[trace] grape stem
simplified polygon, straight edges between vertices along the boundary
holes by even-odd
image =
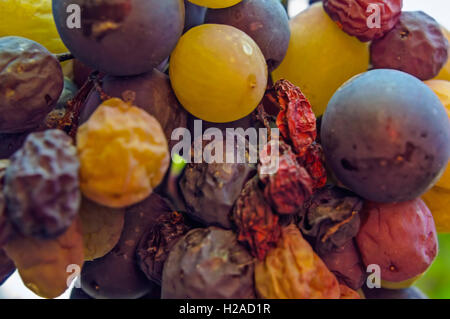
[[[70,52],[66,52],[68,53],[56,54],[55,56],[60,63],[70,60],[74,59],[74,57]]]

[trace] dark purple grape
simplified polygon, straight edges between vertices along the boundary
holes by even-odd
[[[286,55],[290,38],[290,31],[288,17],[286,12],[279,0],[244,0],[234,6],[221,9],[208,9],[206,13],[205,23],[225,24],[233,26],[247,33],[259,46],[266,59],[269,71],[271,71],[278,67]]]
[[[112,75],[135,75],[151,71],[170,55],[183,31],[184,23],[184,5],[182,0],[116,0],[112,1],[108,0],[53,0],[53,13],[56,25],[63,41],[75,57],[93,69]],[[67,11],[68,5],[78,5],[81,9],[81,28],[68,28],[67,21],[70,15]]]
[[[41,45],[31,40],[19,37],[4,37],[0,39],[0,133],[18,133],[27,131],[36,128],[54,107],[63,89],[63,75],[61,67],[57,59],[46,49]]]
[[[122,77],[106,76],[103,80],[102,90],[111,97],[125,98],[134,97],[134,105],[136,105],[155,117],[161,125],[164,131],[170,146],[172,146],[171,137],[173,130],[179,127],[186,127],[187,123],[187,113],[180,105],[172,89],[168,76],[154,69],[152,72],[132,77]],[[80,118],[80,123],[87,121],[91,115],[101,103],[100,94],[94,89],[90,94],[83,108]]]
[[[450,154],[450,124],[446,111],[436,94],[418,79],[406,73],[394,70],[373,70],[357,76],[342,86],[335,94],[329,103],[322,121],[321,139],[327,162],[338,179],[346,186],[362,197],[377,202],[399,202],[413,199],[424,193],[437,181],[447,164]]]
[[[196,26],[203,24],[205,18],[205,14],[207,9],[206,7],[199,6],[192,3],[186,0],[184,0],[185,6],[185,22],[184,31],[182,32],[186,32],[190,29]]]

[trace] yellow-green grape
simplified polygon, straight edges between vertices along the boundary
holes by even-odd
[[[171,57],[170,64],[170,78],[175,94],[185,109],[202,120],[213,122],[229,122],[241,119],[252,112],[257,106],[263,97],[267,83],[267,67],[264,56],[255,42],[247,35],[236,28],[227,25],[205,24],[192,29],[182,36]]]
[[[218,8],[225,8],[230,7],[237,4],[243,0],[187,0],[190,2],[200,6],[204,6],[204,7],[217,9]]]
[[[27,38],[37,42],[44,46],[52,53],[62,53],[68,51],[59,36],[53,19],[52,10],[52,0],[9,0],[7,1],[0,1],[0,37],[9,36],[19,36]]]
[[[357,38],[349,36],[334,23],[325,12],[320,1],[299,14],[290,21],[291,37],[287,55],[281,64],[273,73],[274,82],[280,79],[287,79],[299,87],[309,100],[316,115],[323,114],[330,99],[337,89],[345,82],[355,75],[366,71],[369,66],[369,50],[367,44],[360,42]]]

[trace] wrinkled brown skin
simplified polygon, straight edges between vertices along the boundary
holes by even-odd
[[[437,234],[433,218],[430,211],[420,198],[412,201],[395,204],[378,204],[370,202],[366,203],[362,213],[363,219],[361,227],[356,239],[365,266],[376,263],[381,269],[381,279],[390,282],[401,282],[417,276],[425,272],[433,262],[438,252]]]
[[[81,268],[83,266],[84,258],[81,224],[80,220],[76,219],[65,233],[55,239],[45,240],[28,237],[18,236],[13,239],[4,247],[7,254],[14,262],[25,285],[31,290],[38,295],[45,298],[55,298],[61,295],[68,288],[67,281],[71,273],[67,271],[69,265],[77,265]]]
[[[251,254],[256,258],[263,261],[269,250],[275,247],[281,235],[281,227],[278,222],[279,216],[275,214],[270,206],[265,200],[262,192],[258,185],[258,178],[255,177],[246,183],[235,205],[232,217],[237,228],[238,240],[249,248]]]
[[[254,283],[254,268],[252,258],[245,248],[237,242],[236,236],[233,232],[214,227],[193,229],[177,242],[170,253],[164,267],[162,285],[162,299],[250,299],[255,298]]]
[[[11,221],[24,235],[47,239],[54,238],[63,233],[72,223],[78,211],[81,199],[78,171],[80,166],[75,148],[72,139],[61,130],[48,130],[43,132],[33,133],[28,136],[22,148],[11,157],[11,162],[6,171],[4,192],[7,204],[7,216]]]
[[[159,285],[161,285],[164,262],[166,261],[171,250],[178,240],[184,236],[190,229],[190,226],[186,223],[182,214],[177,212],[169,212],[159,217],[156,223],[146,230],[139,243],[136,252],[139,266],[148,279]]]
[[[4,180],[6,169],[9,166],[10,162],[9,160],[0,160],[0,249],[15,235],[15,230],[9,219],[6,214],[6,200],[4,196],[3,190],[4,186]]]
[[[429,299],[420,289],[416,287],[412,287],[404,289],[393,290],[381,288],[376,288],[370,289],[364,286],[363,291],[366,299]]]
[[[401,13],[402,5],[402,0],[360,0],[356,1],[352,0],[324,0],[323,5],[324,9],[328,14],[332,20],[336,22],[341,29],[350,35],[358,37],[361,41],[365,42],[380,38],[387,32],[391,30],[398,21]],[[378,4],[380,9],[380,27],[370,28],[367,23],[368,19],[375,12],[372,10],[367,11],[369,8],[369,4]]]
[[[134,104],[156,118],[163,128],[166,138],[169,143],[170,149],[176,142],[172,141],[171,136],[174,129],[187,126],[187,113],[180,105],[176,98],[167,75],[155,69],[152,71],[141,75],[129,77],[120,77],[106,76],[102,81],[102,89],[108,96],[113,97],[122,98],[131,96],[134,97]],[[99,94],[94,87],[84,105],[80,117],[80,124],[85,123],[102,102]]]
[[[170,55],[182,33],[184,25],[184,5],[183,0],[148,0],[144,1],[138,0],[104,0],[100,1],[82,0],[53,0],[53,14],[58,31],[64,43],[74,56],[90,67],[111,75],[123,76],[141,74],[150,71]],[[66,11],[69,4],[79,5],[82,13],[82,29],[68,29],[66,21],[68,16]]]
[[[289,20],[285,10],[279,0],[243,0],[243,1],[231,7],[220,9],[208,9],[205,18],[205,23],[222,24],[230,25],[239,29],[247,34],[257,43],[266,59],[268,66],[269,72],[278,67],[286,55],[289,44],[290,35]]]
[[[37,127],[51,110],[55,105],[63,89],[63,73],[59,62],[49,51],[39,44],[35,42],[24,38],[16,37],[2,37],[0,43],[0,133],[20,133]]]
[[[361,288],[365,281],[366,275],[364,271],[363,264],[355,243],[351,240],[344,246],[336,250],[336,251],[320,255],[325,264],[332,273],[334,273],[340,283],[344,284],[353,290],[357,290]]]
[[[403,71],[412,75],[424,81],[434,78],[440,71],[445,64],[448,58],[448,42],[441,29],[439,23],[425,13],[420,11],[414,12],[403,12],[397,25],[381,39],[373,42],[370,47],[372,64],[375,69],[388,68]]]
[[[135,254],[137,245],[145,230],[152,225],[161,214],[171,211],[163,199],[155,194],[153,194],[142,202],[130,207],[126,211],[124,228],[120,240],[113,250],[103,257],[90,262],[86,262],[81,275],[81,287],[85,293],[94,298],[99,299],[134,299],[139,298],[159,288],[157,285],[150,282],[139,268]]]
[[[207,163],[204,161],[201,163],[192,163],[188,164],[179,183],[181,192],[184,198],[189,216],[207,226],[213,225],[228,229],[232,228],[231,219],[231,215],[233,206],[246,182],[255,172],[255,166],[247,161],[244,163],[225,163],[226,154],[231,154],[236,158],[238,151],[237,143],[235,143],[235,149],[228,153],[224,144],[223,159],[224,163]],[[222,147],[222,143],[214,141],[203,145],[214,149]]]

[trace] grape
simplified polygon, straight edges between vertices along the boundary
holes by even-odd
[[[13,1],[0,1],[0,37],[7,36],[18,36],[28,38],[41,44],[53,53],[62,53],[67,52],[67,48],[65,47],[58,34],[52,15],[52,0],[15,0]]]
[[[233,27],[225,25],[205,24],[192,29],[182,36],[171,57],[170,70],[171,83],[177,97],[186,110],[203,120],[220,123],[233,121],[243,118],[254,110],[263,97],[267,82],[267,68],[264,57],[256,43],[245,33]]]
[[[58,61],[49,51],[39,44],[31,40],[19,37],[2,37],[0,43],[0,133],[15,133],[24,132],[30,129],[37,127],[40,123],[53,108],[57,101],[63,89],[63,75],[61,67]]]
[[[187,113],[179,104],[171,87],[168,76],[155,69],[151,72],[131,77],[120,77],[106,76],[103,80],[102,88],[107,95],[114,97],[121,98],[128,93],[133,92],[136,105],[155,117],[161,125],[164,131],[167,140],[171,142],[171,135],[174,129],[181,127],[186,127],[187,117]],[[100,97],[95,88],[90,94],[83,108],[80,118],[80,122],[84,123],[98,107],[101,103]],[[168,145],[172,146],[175,142],[172,142]]]
[[[206,14],[205,23],[213,23],[231,25],[245,32],[258,44],[266,59],[270,71],[278,67],[285,56],[289,45],[290,33],[288,17],[284,8],[278,0],[244,0],[237,5],[223,9],[209,9]]]
[[[373,70],[354,78],[338,90],[331,100],[322,121],[321,139],[328,165],[342,183],[364,198],[378,202],[397,202],[411,200],[421,195],[435,183],[446,167],[450,154],[450,123],[444,107],[432,90],[416,78],[406,73],[394,70]]]
[[[185,6],[185,23],[184,32],[186,32],[193,27],[203,24],[205,17],[205,15],[207,8],[196,5],[186,0],[184,0]]]
[[[184,5],[182,0],[118,0],[114,1],[100,0],[96,1],[82,0],[53,0],[53,13],[56,24],[61,37],[74,56],[90,67],[112,75],[135,75],[150,71],[168,57],[175,46],[182,32],[184,25]],[[68,14],[66,8],[72,4],[80,5],[82,14],[80,30],[76,28],[70,29],[67,25]]]
[[[324,10],[320,2],[309,7],[298,15],[290,20],[291,36],[287,54],[280,66],[273,73],[273,80],[286,79],[299,87],[311,104],[316,116],[323,114],[329,100],[337,89],[346,81],[355,75],[367,70],[369,66],[369,51],[368,46],[357,39],[346,34],[331,20]]]
[[[197,5],[206,7],[211,8],[224,8],[229,7],[241,2],[243,0],[187,0]]]

